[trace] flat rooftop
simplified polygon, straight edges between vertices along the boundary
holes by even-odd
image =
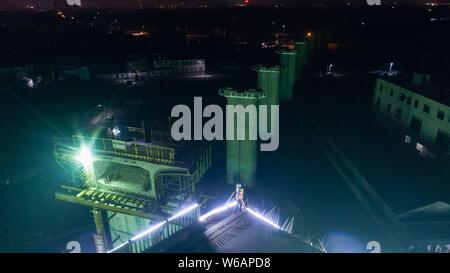
[[[400,86],[413,92],[448,106],[450,106],[450,89],[437,84],[431,82],[424,84],[414,84],[412,79],[412,75],[408,76],[392,77],[382,77],[381,79],[394,84]]]

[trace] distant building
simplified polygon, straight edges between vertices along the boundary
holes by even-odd
[[[180,59],[178,60],[173,60],[172,63],[172,69],[174,73],[174,74],[178,75],[179,74],[204,74],[206,69],[205,64],[205,60],[203,59]]]
[[[127,71],[140,72],[145,72],[149,70],[149,63],[146,55],[144,54],[134,54],[132,55],[127,55],[126,58],[126,69]]]
[[[414,74],[412,79],[400,78],[380,78],[376,80],[373,101],[373,107],[378,114],[378,118],[385,127],[400,134],[404,142],[412,146],[422,155],[426,157],[439,159],[437,162],[443,163],[450,170],[450,90],[430,82],[430,75],[420,74]]]
[[[98,71],[96,78],[101,80],[125,82],[130,82],[145,81],[153,79],[168,78],[187,77],[204,76],[206,72],[206,63],[204,59],[199,59],[195,58],[189,59],[175,58],[171,58],[164,56],[153,57],[150,62],[146,54],[125,55],[125,68],[105,69]]]
[[[61,58],[56,60],[54,65],[51,66],[51,72],[52,80],[54,81],[74,79],[77,80],[90,80],[90,71],[88,67],[81,64],[78,58]]]
[[[23,77],[28,76],[32,69],[30,66],[3,66],[5,67],[0,67],[0,81],[4,81],[6,80],[22,78]]]
[[[174,77],[193,76],[204,75],[206,71],[206,65],[204,59],[174,59],[163,57],[158,57],[153,59],[152,66],[153,66],[150,73],[153,77],[176,76]]]

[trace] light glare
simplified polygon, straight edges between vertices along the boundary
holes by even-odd
[[[118,246],[112,249],[107,252],[108,253],[114,252],[128,244],[128,240],[127,242],[125,242]]]
[[[83,165],[87,165],[91,164],[94,160],[92,153],[87,147],[82,147],[78,155],[76,156],[76,160],[80,161]]]
[[[246,210],[256,217],[269,224],[278,229],[281,229],[281,227],[269,219],[255,211],[251,210],[253,209],[247,208],[246,209]]]
[[[138,234],[131,238],[131,241],[135,241],[151,233],[159,228],[164,225],[167,221],[162,221],[164,222],[161,222],[152,226]]]
[[[196,208],[200,205],[197,204],[194,204],[190,206],[177,213],[169,218],[168,221],[172,221],[179,217],[180,217]]]
[[[224,211],[237,205],[237,203],[236,201],[232,201],[222,206],[216,208],[203,215],[199,217],[199,221],[202,222],[208,218],[209,217],[213,215]]]
[[[186,208],[172,216],[168,219],[151,226],[148,228],[142,231],[138,234],[131,238],[130,241],[125,242],[111,250],[107,252],[109,253],[114,252],[123,247],[132,241],[135,241],[140,239],[150,234],[166,224],[166,223],[174,220],[190,212],[199,206],[200,205],[196,203]]]

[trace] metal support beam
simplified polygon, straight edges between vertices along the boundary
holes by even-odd
[[[148,213],[141,211],[122,207],[114,206],[106,204],[80,198],[76,196],[71,195],[57,192],[54,197],[59,200],[78,204],[98,209],[106,210],[114,212],[119,213],[136,216],[157,221],[164,220],[164,218],[160,216]]]
[[[103,211],[99,209],[94,209],[92,210],[94,221],[96,228],[97,235],[102,238],[102,240],[103,246],[105,250],[108,249],[108,244],[106,236],[105,228],[103,218]]]
[[[96,231],[98,235],[100,235],[104,236],[105,232],[103,217],[103,213],[102,210],[97,209],[93,209],[92,211],[96,228]]]

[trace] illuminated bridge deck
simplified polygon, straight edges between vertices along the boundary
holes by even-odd
[[[199,252],[238,253],[236,252],[250,253],[254,252],[263,253],[294,252],[301,253],[322,252],[316,248],[313,247],[284,231],[277,229],[266,223],[254,217],[248,212],[234,212],[229,211],[224,215],[214,217],[204,222],[199,222],[179,232],[163,242],[147,250],[147,252],[153,253],[158,252],[195,253]]]

